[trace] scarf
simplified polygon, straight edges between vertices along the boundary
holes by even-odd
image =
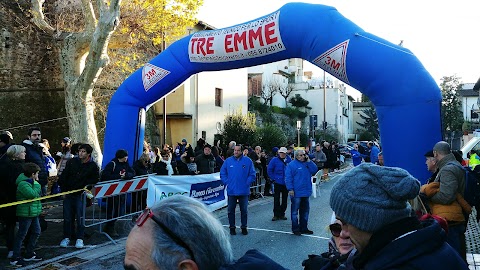
[[[173,174],[173,169],[171,164],[171,160],[169,159],[170,160],[166,160],[160,159],[160,161],[166,164],[166,168],[168,172],[168,176],[174,175]]]

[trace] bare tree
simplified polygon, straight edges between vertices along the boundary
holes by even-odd
[[[31,0],[32,7],[30,11],[34,24],[42,30],[56,38],[57,44],[60,48],[60,63],[65,85],[65,101],[70,133],[74,141],[89,143],[93,146],[96,159],[100,164],[103,158],[98,139],[94,115],[95,103],[92,95],[95,84],[102,70],[109,62],[107,50],[110,39],[119,22],[120,16],[120,6],[121,0],[96,0],[96,10],[99,14],[97,19],[92,0],[81,0],[81,8],[83,15],[84,27],[82,31],[67,33],[63,33],[51,26],[45,18],[43,10],[44,0]]]
[[[278,93],[285,99],[285,103],[287,106],[288,102],[288,99],[293,91],[295,90],[294,85],[294,84],[289,83],[289,84],[281,86],[279,89]]]
[[[281,87],[281,84],[276,80],[271,80],[262,85],[261,97],[264,101],[265,106],[266,105],[269,104],[271,107],[273,103],[273,97],[274,97],[276,93],[278,93]]]

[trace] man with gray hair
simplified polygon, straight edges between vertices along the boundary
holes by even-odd
[[[227,264],[233,261],[233,256],[230,241],[220,222],[215,218],[201,202],[189,197],[177,195],[163,200],[153,206],[144,210],[137,220],[136,225],[131,231],[126,241],[125,269],[217,269],[222,265]]]
[[[460,164],[456,159],[454,155],[451,151],[450,145],[444,141],[439,141],[433,148],[433,154],[438,169],[438,173],[434,180],[439,186],[438,192],[434,193],[425,192],[428,198],[432,214],[438,215],[446,219],[449,227],[447,237],[447,241],[460,255],[466,261],[466,245],[465,234],[467,221],[460,205],[457,201],[457,193],[463,196],[465,188],[465,174]],[[422,192],[426,190],[422,186]]]
[[[285,269],[263,254],[255,250],[250,250],[238,260],[234,262],[230,241],[221,223],[207,208],[202,202],[186,196],[176,195],[160,201],[151,208],[146,208],[136,221],[136,225],[129,234],[126,244],[126,252],[124,260],[124,269],[135,270],[147,269],[180,270],[186,269],[193,270],[230,270],[247,269],[251,270],[262,269]]]
[[[291,210],[292,232],[299,237],[302,234],[313,234],[313,231],[308,229],[308,222],[310,206],[309,205],[309,198],[312,193],[312,187],[311,176],[317,172],[317,167],[308,157],[304,150],[298,150],[294,152],[295,160],[289,163],[286,168],[285,177],[285,183],[291,199]]]

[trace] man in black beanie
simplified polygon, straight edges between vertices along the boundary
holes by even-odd
[[[119,149],[116,153],[114,158],[107,164],[101,174],[101,181],[118,180],[118,181],[131,179],[135,176],[135,172],[128,162],[128,152],[123,149]],[[108,234],[113,237],[118,237],[115,227],[116,218],[122,214],[125,210],[125,194],[121,195],[115,195],[107,198],[107,219],[111,221],[109,221],[105,224],[104,231]]]
[[[332,189],[330,200],[330,206],[336,214],[336,218],[342,222],[342,233],[349,235],[357,250],[353,263],[355,269],[371,270],[390,269],[468,269],[467,265],[453,248],[446,243],[446,234],[438,223],[432,219],[420,222],[417,218],[408,201],[418,196],[420,188],[420,182],[403,169],[375,165],[368,163],[363,163],[341,176]]]

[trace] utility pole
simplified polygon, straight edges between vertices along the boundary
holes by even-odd
[[[324,110],[323,115],[323,121],[322,126],[325,131],[326,127],[326,73],[324,69],[323,74],[323,107]]]

